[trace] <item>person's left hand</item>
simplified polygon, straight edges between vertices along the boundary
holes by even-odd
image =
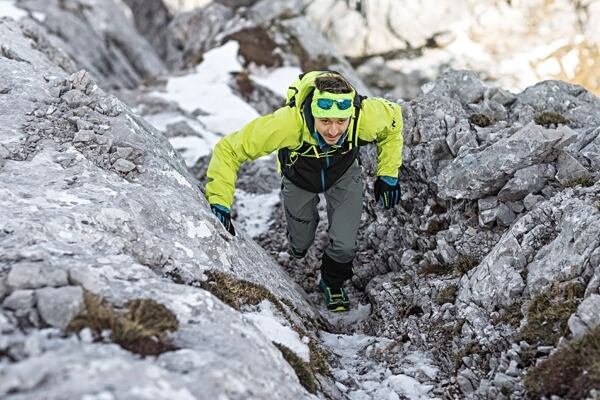
[[[398,180],[397,178],[386,176],[379,176],[376,181],[374,185],[374,190],[375,200],[381,204],[386,210],[394,207],[400,203],[401,197],[401,191]]]
[[[226,207],[221,205],[215,204],[211,204],[211,210],[223,225],[228,232],[234,236],[236,235],[234,227],[231,221],[230,210]]]

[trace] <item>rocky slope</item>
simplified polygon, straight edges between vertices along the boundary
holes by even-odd
[[[144,74],[120,76],[120,70],[135,70],[132,59],[113,57],[121,66],[104,75],[101,58],[87,58],[66,38],[61,49],[36,11],[36,2],[25,2],[34,16],[19,23],[0,19],[0,123],[0,396],[21,399],[93,396],[135,398],[274,398],[353,398],[398,398],[400,377],[407,373],[425,389],[412,397],[463,398],[594,398],[600,385],[597,368],[600,304],[600,244],[596,228],[600,219],[600,100],[582,87],[558,81],[544,81],[517,94],[484,85],[473,72],[448,70],[409,102],[402,102],[405,127],[402,205],[385,213],[372,200],[374,148],[362,149],[366,194],[355,277],[349,290],[360,317],[325,320],[314,307],[320,300],[315,288],[321,250],[327,242],[325,223],[320,225],[315,245],[302,262],[288,259],[281,207],[276,205],[270,230],[256,239],[266,252],[245,234],[231,239],[211,215],[195,178],[202,180],[203,159],[189,172],[164,135],[102,88],[134,86]],[[278,97],[252,80],[251,73],[258,66],[266,70],[284,65],[342,68],[360,85],[348,62],[327,43],[322,58],[315,56],[314,45],[327,42],[299,14],[301,4],[292,2],[278,9],[263,0],[238,9],[225,2],[171,17],[153,15],[170,30],[165,39],[153,42],[170,67],[194,66],[207,52],[231,40],[239,43],[239,58],[249,73],[232,76],[230,86],[261,113],[277,107]],[[118,32],[104,16],[106,4],[123,16],[114,19],[132,43],[145,42],[131,27],[138,2],[131,0],[132,20],[121,4],[73,1],[56,3],[59,10],[103,24],[103,32]],[[300,361],[251,321],[255,310],[271,309],[281,327],[292,330],[309,355]],[[144,88],[117,93],[148,116],[162,112],[177,113],[197,124],[203,112],[151,97]],[[262,161],[241,170],[240,187],[258,192],[276,189],[277,181]],[[345,338],[328,336],[325,331],[371,335],[354,359],[323,354],[318,341],[343,349]],[[90,41],[104,53],[114,51],[114,43],[97,34]],[[436,367],[419,366],[414,355],[424,354]],[[167,137],[190,129],[181,125],[168,127]]]
[[[279,305],[282,322],[285,316],[298,327],[315,315],[294,284],[256,245],[242,234],[232,241],[211,214],[202,195],[182,161],[162,135],[129,110],[120,100],[102,91],[85,70],[69,75],[38,49],[26,26],[4,19],[0,23],[2,41],[0,113],[2,120],[0,178],[0,331],[0,396],[18,399],[69,398],[110,393],[122,398],[216,398],[223,394],[238,398],[284,396],[311,398],[279,351],[250,321],[203,288],[218,290],[214,281],[233,274],[232,282],[253,281]],[[141,358],[134,353],[159,354],[157,358]],[[136,332],[147,340],[138,347]],[[82,314],[83,322],[73,325],[73,318]],[[79,335],[64,336],[64,332],[77,332],[83,327]],[[106,303],[98,312],[98,298]],[[297,308],[303,310],[301,319],[294,312]],[[147,302],[132,308],[136,301]]]

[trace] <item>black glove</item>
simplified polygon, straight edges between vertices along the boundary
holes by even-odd
[[[374,190],[375,200],[381,204],[386,210],[391,208],[399,204],[401,199],[401,190],[397,178],[390,177],[386,176],[379,176],[376,181],[374,185]]]
[[[235,236],[235,230],[233,225],[231,222],[230,210],[226,207],[221,205],[215,204],[211,204],[211,211],[214,213],[225,228],[231,235]]]

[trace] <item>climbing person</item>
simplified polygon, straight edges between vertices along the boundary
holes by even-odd
[[[327,204],[328,230],[329,242],[322,255],[320,286],[327,309],[334,311],[347,311],[351,306],[343,283],[354,275],[353,262],[355,257],[357,233],[361,217],[363,194],[359,146],[375,142],[377,146],[377,176],[374,186],[375,199],[387,210],[399,204],[401,195],[398,179],[398,171],[402,163],[403,123],[400,105],[384,99],[361,97],[341,74],[331,71],[313,71],[302,75],[289,87],[286,105],[272,113],[255,119],[238,131],[223,138],[215,145],[208,169],[205,194],[213,212],[231,234],[235,236],[230,214],[238,171],[242,163],[278,151],[278,164],[281,175],[281,190],[287,227],[288,251],[293,258],[303,258],[313,242],[319,219],[317,208],[319,193],[323,193]]]

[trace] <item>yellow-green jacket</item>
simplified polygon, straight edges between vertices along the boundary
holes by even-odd
[[[238,170],[244,161],[253,160],[279,150],[278,159],[282,173],[300,187],[315,192],[323,192],[338,179],[358,156],[358,146],[375,142],[377,146],[377,176],[398,177],[398,170],[402,163],[403,123],[400,105],[381,98],[355,98],[355,109],[343,145],[319,147],[318,137],[314,128],[314,119],[310,111],[310,101],[305,101],[312,95],[315,77],[324,72],[316,71],[303,75],[293,85],[300,90],[287,105],[270,114],[255,119],[238,131],[221,139],[215,146],[207,172],[206,197],[210,204],[217,204],[230,208],[233,200]]]

